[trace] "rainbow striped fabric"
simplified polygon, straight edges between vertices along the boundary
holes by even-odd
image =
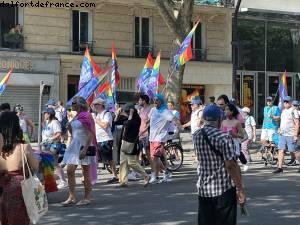
[[[147,59],[143,69],[141,72],[136,84],[138,92],[146,93],[147,92],[146,90],[145,81],[146,81],[150,78],[152,71],[154,63],[154,61],[150,53],[148,53]]]
[[[192,49],[191,45],[191,41],[194,33],[200,21],[199,19],[197,22],[189,33],[185,39],[182,43],[180,47],[174,57],[174,62],[176,70],[177,70],[188,61],[193,57]]]
[[[82,90],[80,89],[87,84],[92,78],[100,74],[101,70],[101,68],[95,63],[93,59],[90,55],[88,48],[86,48],[85,53],[83,58],[81,70],[79,83],[78,90]]]
[[[58,190],[57,187],[56,181],[54,175],[54,156],[50,154],[46,153],[42,153],[40,154],[41,160],[41,165],[43,177],[43,182],[45,187],[45,191],[48,193],[51,192],[55,192]]]
[[[8,82],[12,73],[13,69],[12,67],[9,71],[4,77],[0,83],[0,96],[3,94],[6,88]]]
[[[120,76],[118,70],[117,58],[116,56],[115,45],[113,41],[112,46],[112,65],[111,82],[111,86],[112,96],[115,103],[116,103],[116,85],[118,85],[120,81]]]
[[[279,84],[279,107],[281,108],[280,106],[283,106],[283,101],[284,97],[288,96],[287,84],[286,75],[286,71],[282,74],[284,75],[281,75]]]

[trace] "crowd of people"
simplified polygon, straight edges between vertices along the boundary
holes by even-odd
[[[37,173],[43,182],[47,192],[57,191],[57,189],[68,188],[69,195],[67,199],[62,202],[62,206],[81,205],[87,205],[91,203],[92,186],[97,182],[97,170],[99,161],[108,163],[113,176],[106,182],[110,184],[117,183],[117,187],[123,188],[128,186],[128,179],[142,179],[144,188],[150,184],[157,184],[171,181],[172,173],[169,169],[164,144],[173,137],[178,137],[181,130],[190,126],[195,150],[195,158],[198,163],[198,180],[197,184],[199,196],[198,223],[207,225],[212,224],[220,224],[226,220],[228,225],[236,223],[236,212],[237,200],[243,206],[245,202],[245,194],[240,169],[237,160],[241,161],[243,171],[247,171],[251,160],[249,149],[251,142],[256,142],[256,123],[249,107],[239,107],[234,99],[230,100],[226,95],[220,95],[217,100],[212,96],[206,106],[198,95],[191,99],[191,120],[187,123],[181,125],[179,112],[175,110],[175,105],[173,101],[166,101],[162,94],[158,94],[152,99],[153,105],[151,107],[149,95],[140,95],[137,104],[128,103],[121,107],[116,105],[113,111],[109,109],[105,99],[97,98],[89,106],[83,97],[74,97],[70,105],[64,108],[62,102],[50,99],[45,106],[43,113],[42,140],[38,149],[33,150],[30,146],[30,140],[35,128],[33,122],[25,113],[22,105],[16,105],[12,111],[9,104],[5,103],[1,105],[0,119],[0,169],[1,220],[3,225],[15,225],[29,224],[29,219],[23,202],[20,181],[27,175],[22,172],[22,151],[26,154],[31,169]],[[285,147],[291,152],[292,158],[288,165],[294,165],[296,160],[300,160],[300,152],[297,146],[299,127],[299,103],[288,96],[284,99],[283,111],[273,104],[273,97],[267,97],[261,139],[262,144],[266,145],[273,140],[274,134],[279,134],[278,155],[278,167],[273,173],[283,172],[284,155]],[[84,187],[84,195],[81,200],[77,201],[75,172],[80,165],[82,171],[81,181]],[[146,158],[150,162],[151,174],[147,173],[141,161]],[[120,165],[118,174],[116,166],[117,161]],[[118,129],[121,129],[120,136],[116,135]],[[117,151],[118,159],[113,157]],[[5,199],[16,199],[9,202]],[[221,208],[220,202],[226,205]],[[16,211],[20,216],[16,217]]]

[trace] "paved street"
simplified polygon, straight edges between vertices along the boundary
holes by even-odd
[[[104,184],[110,175],[103,169],[99,177],[99,183],[94,187],[93,194],[93,201],[91,205],[83,207],[74,207],[65,208],[61,207],[59,203],[67,198],[67,190],[62,190],[49,196],[49,211],[39,224],[56,225],[62,224],[67,225],[85,224],[92,225],[100,224],[111,225],[148,225],[152,224],[163,225],[181,225],[185,224],[189,225],[196,224],[197,214],[197,198],[195,185],[196,179],[195,164],[193,164],[192,152],[188,150],[185,154],[184,166],[178,173],[174,174],[173,182],[160,184],[150,185],[146,188],[142,187],[142,184],[137,181],[131,182],[129,188],[123,189],[119,189],[112,185]],[[300,183],[299,176],[296,172],[297,167],[288,168],[283,174],[275,175],[271,173],[273,169],[264,166],[260,160],[258,155],[254,153],[254,160],[248,172],[244,174],[244,179],[247,193],[249,217],[238,218],[238,225],[299,225],[300,215],[300,202],[299,198],[300,190]],[[82,196],[82,184],[78,188],[79,196]],[[192,146],[185,142],[184,147],[189,150]]]

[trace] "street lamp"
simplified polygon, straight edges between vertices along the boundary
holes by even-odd
[[[39,114],[38,119],[39,117],[38,124],[38,147],[40,147],[41,139],[41,125],[42,115],[41,117],[42,113],[42,100],[43,92],[45,85],[43,81],[40,81],[40,85],[39,100]]]

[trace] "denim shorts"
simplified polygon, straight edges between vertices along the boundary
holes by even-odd
[[[297,144],[297,142],[294,142],[294,137],[292,136],[287,136],[281,135],[279,136],[279,140],[278,149],[281,150],[285,150],[287,145],[287,148],[290,153],[291,152],[295,152]]]

